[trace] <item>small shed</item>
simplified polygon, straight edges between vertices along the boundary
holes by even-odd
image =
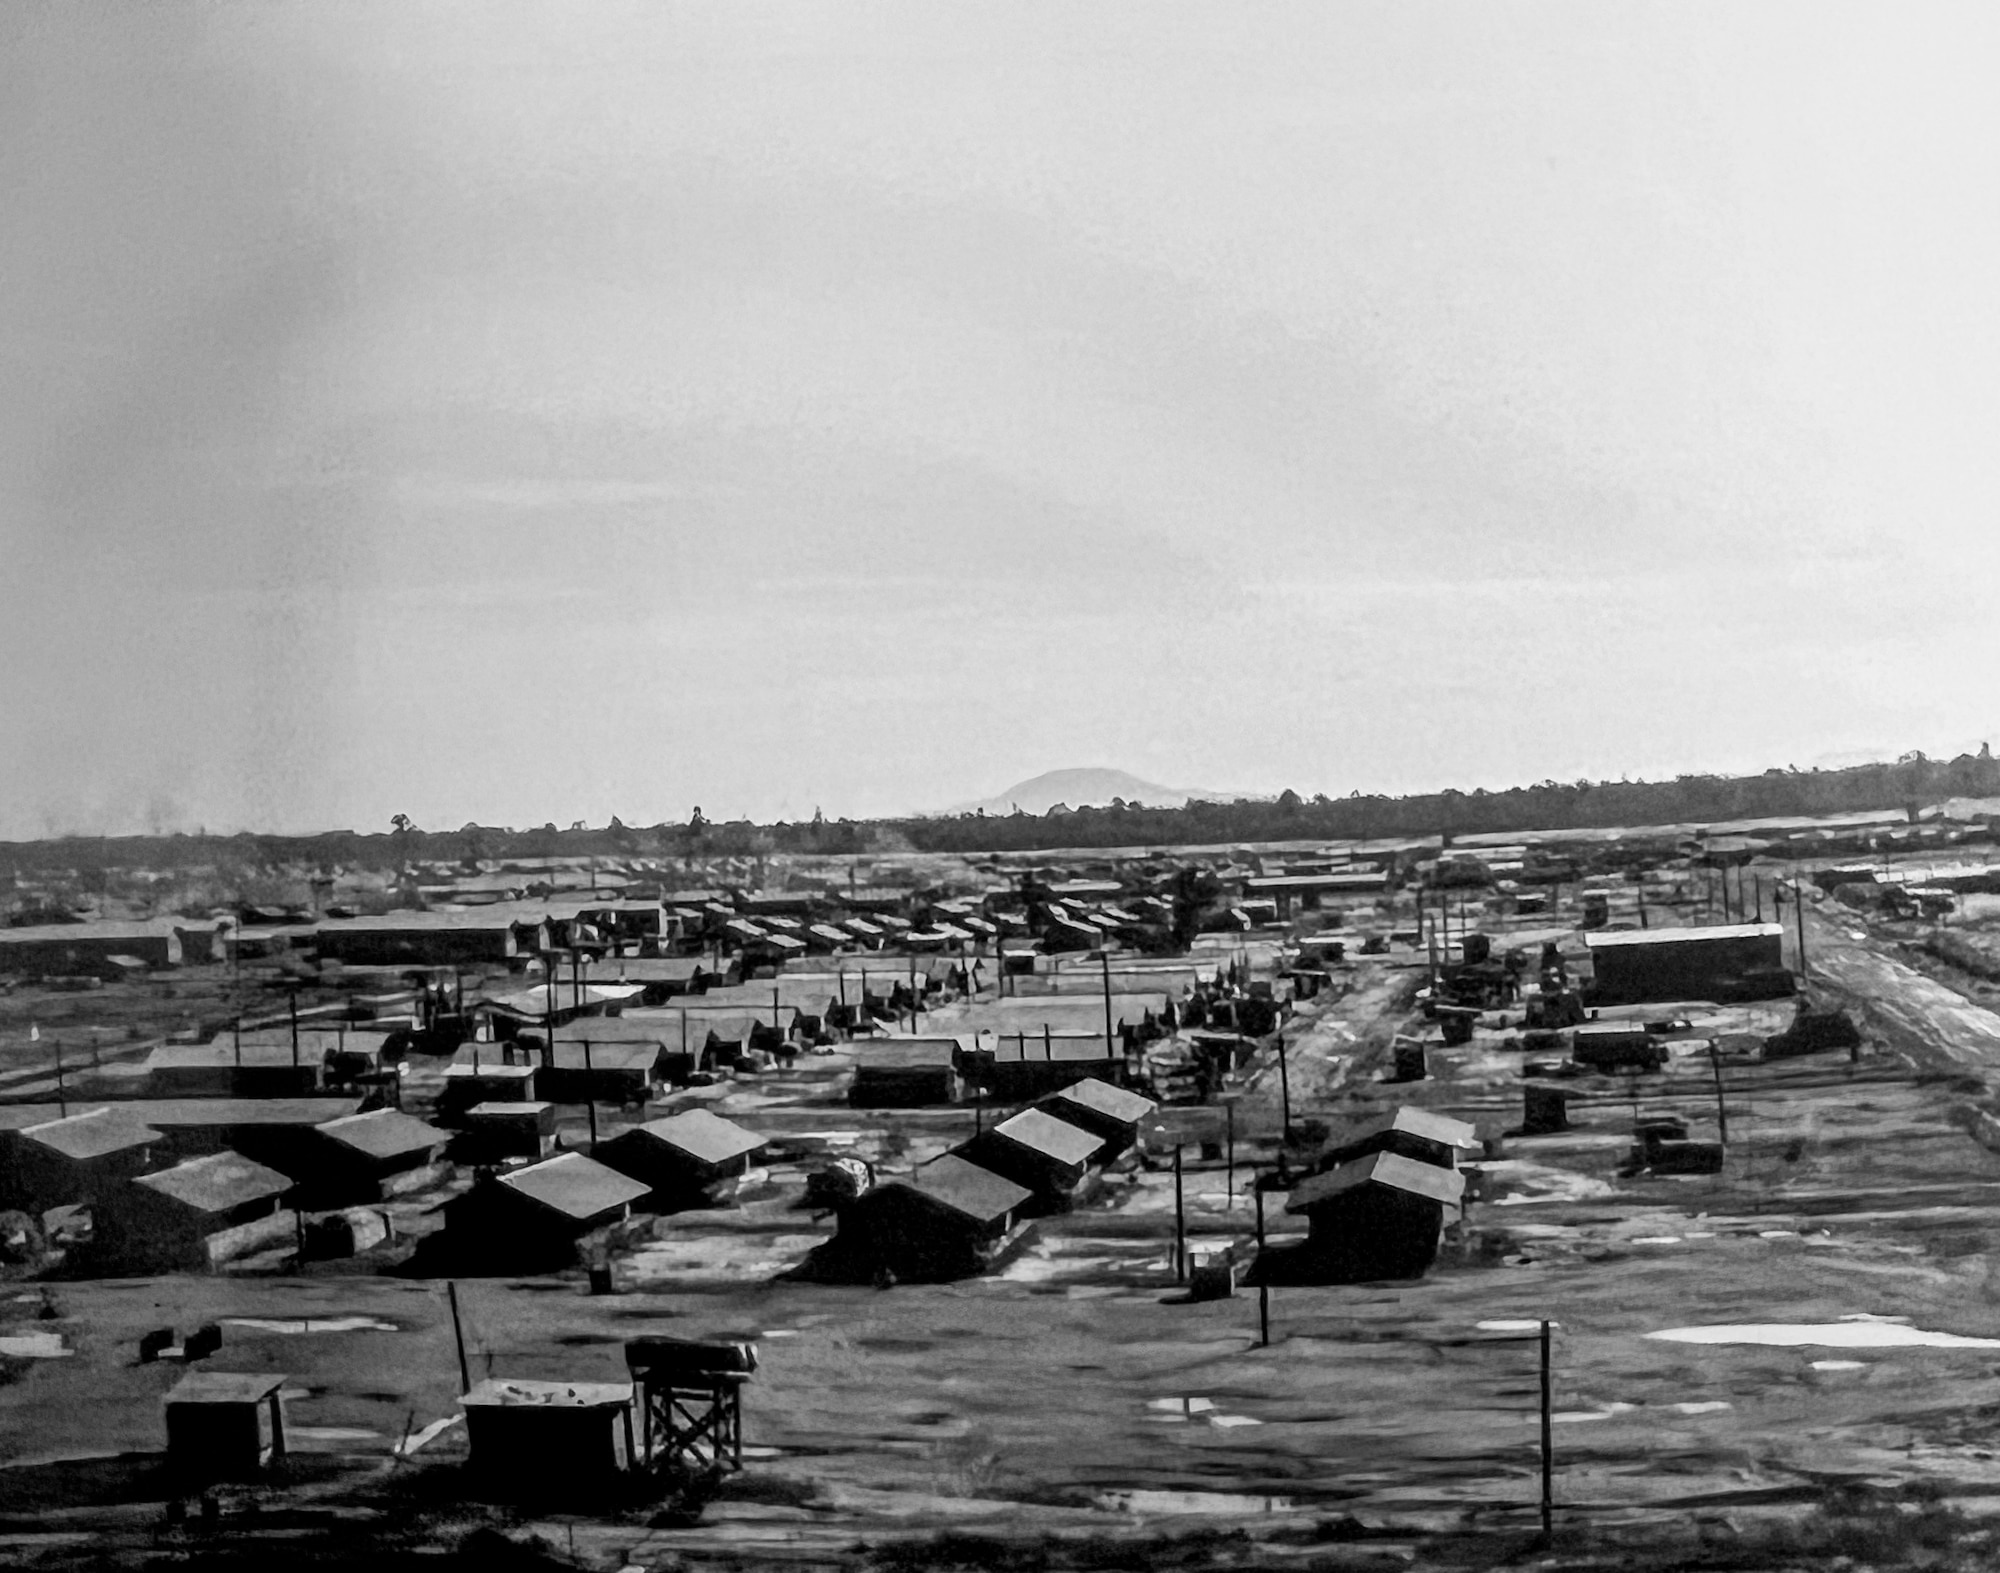
[[[101,1267],[121,1272],[201,1270],[290,1239],[295,1227],[294,1215],[281,1209],[294,1184],[286,1175],[227,1150],[131,1180],[93,1208],[94,1257]]]
[[[537,1066],[486,1062],[477,1066],[456,1064],[446,1067],[435,1110],[439,1119],[454,1119],[476,1105],[491,1102],[538,1102]]]
[[[57,1206],[90,1205],[149,1169],[162,1134],[121,1109],[100,1108],[27,1126],[0,1138],[0,1204],[38,1213]]]
[[[463,1155],[467,1162],[490,1163],[513,1157],[540,1158],[550,1155],[556,1138],[556,1109],[552,1103],[537,1101],[495,1101],[475,1105],[464,1114]]]
[[[301,1144],[294,1172],[315,1206],[335,1206],[385,1200],[434,1180],[447,1139],[446,1133],[424,1121],[394,1109],[385,1108],[332,1120],[310,1130]]]
[[[1389,1114],[1367,1122],[1323,1149],[1313,1165],[1315,1174],[1332,1170],[1379,1152],[1394,1153],[1413,1161],[1450,1169],[1456,1168],[1459,1151],[1481,1151],[1482,1145],[1473,1125],[1424,1109],[1406,1105]]]
[[[959,1156],[1032,1192],[1032,1202],[1023,1205],[1035,1213],[1067,1210],[1084,1178],[1089,1161],[1106,1145],[1102,1137],[1038,1109],[1027,1109],[990,1128],[955,1149]]]
[[[1384,1151],[1308,1179],[1289,1194],[1285,1211],[1307,1217],[1310,1235],[1302,1244],[1261,1253],[1251,1272],[1252,1282],[1325,1284],[1420,1277],[1435,1259],[1444,1226],[1459,1216],[1465,1181],[1459,1172]]]
[[[1046,1097],[1037,1106],[1041,1111],[1100,1138],[1104,1145],[1093,1160],[1104,1164],[1137,1144],[1140,1123],[1157,1108],[1155,1101],[1093,1077],[1086,1077]]]
[[[278,1373],[247,1374],[202,1369],[188,1373],[164,1398],[168,1470],[184,1486],[255,1478],[287,1452],[283,1403],[288,1376]]]
[[[836,1238],[812,1254],[807,1274],[861,1282],[884,1275],[911,1282],[949,1281],[982,1273],[1002,1255],[1015,1228],[1018,1210],[1032,1198],[1029,1190],[949,1152],[905,1177],[886,1180],[840,1209]]]
[[[763,1137],[704,1109],[695,1109],[638,1126],[597,1145],[592,1155],[597,1161],[651,1188],[646,1205],[657,1212],[716,1205],[734,1188],[766,1143]]]
[[[629,1382],[573,1382],[507,1378],[483,1380],[463,1397],[471,1469],[486,1483],[541,1497],[556,1494],[588,1495],[611,1488],[638,1458],[633,1424],[634,1386]]]
[[[207,1044],[164,1044],[150,1052],[146,1063],[148,1090],[158,1097],[308,1097],[324,1087],[324,1057],[302,1044],[296,1051],[290,1043],[243,1041],[225,1037]]]
[[[574,1265],[594,1247],[608,1242],[649,1188],[582,1154],[570,1152],[504,1173],[482,1177],[471,1189],[441,1205],[446,1221],[444,1248],[448,1255],[474,1266],[501,1272],[549,1271]]]

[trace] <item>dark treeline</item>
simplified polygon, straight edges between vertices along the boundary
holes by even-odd
[[[1517,832],[1904,809],[1954,796],[2000,796],[2000,764],[1984,749],[1946,762],[1911,754],[1898,761],[1833,770],[1771,770],[1751,776],[1682,775],[1668,782],[1545,782],[1503,791],[1303,798],[1289,790],[1275,799],[1192,803],[1178,810],[1127,804],[1032,815],[970,815],[885,821],[828,820],[760,825],[745,821],[655,825],[518,829],[469,825],[456,830],[427,830],[405,822],[379,833],[343,831],[314,835],[89,837],[0,844],[0,871],[73,870],[85,878],[104,869],[398,868],[413,862],[462,863],[558,857],[690,861],[775,854],[880,855],[901,852],[1019,852],[1058,847],[1106,847]]]

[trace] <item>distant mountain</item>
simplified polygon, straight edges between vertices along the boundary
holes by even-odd
[[[1192,799],[1231,801],[1246,794],[1197,788],[1175,788],[1148,782],[1121,770],[1105,768],[1075,768],[1050,771],[1019,783],[987,799],[959,805],[944,812],[954,815],[983,811],[989,815],[1006,815],[1018,810],[1027,815],[1042,815],[1059,802],[1072,808],[1109,805],[1114,798],[1151,807],[1179,808]]]

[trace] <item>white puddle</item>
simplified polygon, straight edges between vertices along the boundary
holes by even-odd
[[[780,1329],[764,1330],[758,1335],[762,1338],[770,1339],[797,1336],[799,1329],[782,1328]]]
[[[1140,1514],[1206,1514],[1247,1515],[1293,1511],[1296,1505],[1291,1497],[1248,1495],[1199,1491],[1131,1490],[1104,1493],[1095,1498],[1097,1505],[1111,1510]]]
[[[1672,1406],[1678,1413],[1690,1415],[1731,1410],[1733,1406],[1725,1401],[1702,1401],[1698,1402],[1678,1402]]]
[[[1954,1348],[2000,1348],[2000,1339],[1963,1336],[1920,1329],[1898,1322],[1869,1318],[1821,1324],[1740,1324],[1676,1328],[1645,1334],[1649,1339],[1698,1344],[1742,1344],[1787,1347],[1876,1348],[1927,1347]]]
[[[1866,1362],[1842,1360],[1820,1360],[1811,1362],[1811,1369],[1823,1371],[1867,1370]]]
[[[1629,1403],[1611,1402],[1597,1410],[1556,1412],[1550,1416],[1552,1423],[1579,1423],[1605,1420],[1630,1411],[1635,1407]]]
[[[1496,1332],[1538,1332],[1542,1324],[1539,1320],[1525,1319],[1497,1319],[1480,1321],[1475,1325],[1478,1330]],[[1550,1322],[1551,1328],[1560,1327],[1560,1323]]]
[[[26,1334],[0,1336],[0,1355],[21,1358],[56,1358],[70,1356],[74,1351],[64,1347],[61,1334],[55,1331]]]
[[[1146,1408],[1151,1412],[1145,1418],[1156,1423],[1187,1423],[1198,1418],[1212,1426],[1225,1429],[1263,1424],[1258,1420],[1247,1416],[1223,1413],[1217,1410],[1212,1399],[1205,1397],[1167,1397],[1148,1400]]]
[[[1682,1236],[1649,1236],[1647,1237],[1634,1237],[1630,1243],[1636,1245],[1668,1245],[1682,1242]]]
[[[223,1318],[223,1325],[286,1335],[371,1330],[393,1332],[401,1330],[394,1323],[367,1316],[291,1319],[245,1318]]]

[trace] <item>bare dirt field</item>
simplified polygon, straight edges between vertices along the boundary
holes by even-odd
[[[1690,1021],[1662,1075],[1572,1080],[1571,1131],[1525,1138],[1516,1026],[1482,1026],[1469,1046],[1446,1050],[1409,1004],[1421,972],[1413,955],[1353,962],[1343,998],[1303,1011],[1286,1030],[1293,1119],[1339,1123],[1409,1101],[1469,1120],[1496,1143],[1443,1259],[1423,1281],[1273,1291],[1269,1345],[1260,1339],[1256,1294],[1190,1304],[1172,1274],[1173,1177],[1159,1159],[1119,1175],[994,1276],[951,1285],[845,1289],[776,1280],[831,1228],[793,1204],[814,1154],[857,1153],[897,1168],[969,1134],[970,1110],[885,1115],[845,1108],[839,1053],[713,1093],[708,1106],[785,1143],[736,1209],[675,1216],[616,1267],[616,1293],[592,1296],[580,1276],[459,1283],[469,1374],[622,1381],[622,1340],[644,1331],[755,1338],[762,1363],[746,1394],[746,1462],[692,1526],[654,1526],[645,1514],[554,1517],[474,1502],[454,1522],[494,1522],[589,1566],[1490,1566],[1529,1550],[1538,1526],[1538,1325],[1553,1320],[1556,1541],[1545,1565],[1803,1566],[1898,1527],[1883,1556],[1972,1554],[1979,1516],[2000,1512],[2000,1280],[1989,1265],[2000,1207],[2000,1160],[1970,1135],[1968,1111],[2000,1068],[2000,1017],[1891,956],[1859,923],[1815,918],[1808,940],[1818,989],[1866,1008],[1867,1050],[1764,1062],[1745,1046],[1789,1021],[1789,1005],[1672,1007]],[[8,1287],[0,1318],[6,1354],[0,1397],[0,1556],[25,1565],[274,1545],[304,1532],[414,1534],[463,1466],[463,1427],[448,1427],[405,1458],[396,1444],[455,1414],[460,1372],[444,1285],[349,1270],[294,1276],[235,1275]],[[179,1368],[133,1362],[141,1333],[221,1320],[228,1369],[287,1372],[301,1479],[287,1501],[325,1519],[236,1516],[204,1542],[159,1529],[160,1501],[122,1487],[161,1447],[159,1398]],[[1185,1212],[1197,1246],[1252,1245],[1255,1212],[1246,1169],[1276,1154],[1280,1077],[1267,1055],[1239,1089],[1237,1175],[1187,1149]],[[1635,1111],[1674,1111],[1716,1136],[1718,1064],[1729,1139],[1721,1174],[1620,1179]],[[1381,1080],[1397,1031],[1429,1041],[1430,1079],[1398,1086]],[[1266,1198],[1272,1234],[1297,1230],[1276,1193]]]

